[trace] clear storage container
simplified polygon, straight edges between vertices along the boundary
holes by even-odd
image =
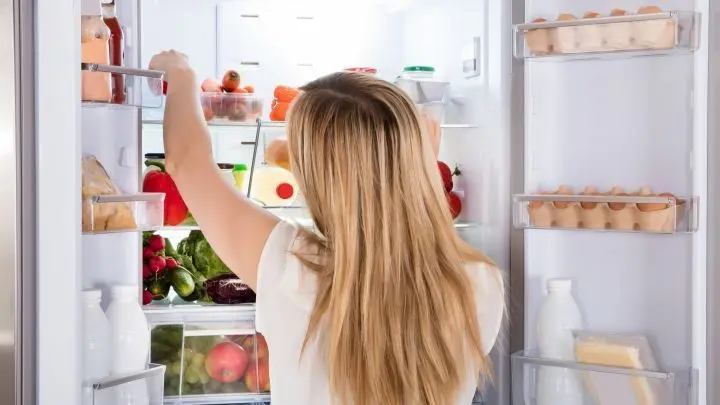
[[[263,114],[263,99],[254,94],[246,93],[206,93],[201,93],[201,100],[205,117],[207,121],[218,120],[224,120],[238,122],[253,122],[260,118]]]

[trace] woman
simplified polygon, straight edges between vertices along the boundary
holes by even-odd
[[[224,262],[257,292],[256,323],[269,345],[273,405],[362,405],[469,404],[479,381],[489,378],[492,367],[487,356],[498,334],[504,309],[502,279],[491,261],[465,244],[455,231],[428,136],[422,128],[417,111],[410,99],[393,85],[363,74],[337,73],[307,84],[291,109],[287,130],[291,166],[317,231],[313,233],[284,222],[235,192],[221,176],[213,160],[209,133],[200,106],[197,80],[184,55],[171,51],[154,56],[150,68],[165,71],[168,85],[164,124],[166,166],[210,243]]]

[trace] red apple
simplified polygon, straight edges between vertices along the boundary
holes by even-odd
[[[205,364],[205,368],[209,376],[214,380],[223,383],[232,383],[240,380],[247,369],[250,358],[246,351],[240,346],[231,342],[223,342],[214,346],[206,355]]]
[[[453,219],[456,219],[460,214],[462,210],[462,203],[460,197],[456,193],[451,191],[447,195],[448,202],[449,204]]]
[[[269,352],[267,342],[262,334],[259,333],[255,336],[249,336],[242,342],[242,346],[247,353],[260,359],[267,359]]]
[[[259,360],[256,368],[251,366],[244,378],[244,382],[249,391],[254,392],[270,392],[270,383],[269,366],[267,360]]]

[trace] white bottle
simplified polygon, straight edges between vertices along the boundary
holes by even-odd
[[[552,279],[547,282],[547,296],[538,316],[537,332],[540,355],[545,358],[568,361],[575,361],[573,330],[581,329],[583,325],[581,313],[571,293],[572,287],[571,279]],[[583,403],[581,380],[578,371],[554,367],[542,367],[539,371],[537,386],[537,405],[575,405]]]
[[[111,287],[111,293],[112,301],[106,312],[111,328],[112,365],[111,373],[117,375],[141,371],[147,369],[150,343],[150,333],[147,321],[138,301],[138,287],[133,285],[120,285]]]
[[[110,325],[100,306],[102,295],[101,290],[88,290],[82,292],[83,308],[82,314],[83,334],[83,379],[84,383],[83,392],[83,405],[93,405],[92,383],[109,375],[111,367],[110,330]]]

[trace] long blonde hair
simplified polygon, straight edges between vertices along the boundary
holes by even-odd
[[[492,262],[462,241],[456,232],[431,147],[413,102],[395,86],[370,76],[356,73],[335,73],[307,84],[290,111],[288,126],[291,166],[316,227],[316,233],[304,233],[304,238],[314,249],[299,249],[295,255],[318,276],[318,292],[303,346],[321,334],[328,367],[330,388],[338,403],[355,405],[402,404],[450,405],[454,403],[471,369],[489,377],[491,366],[481,342],[473,286],[465,270],[465,262]]]

